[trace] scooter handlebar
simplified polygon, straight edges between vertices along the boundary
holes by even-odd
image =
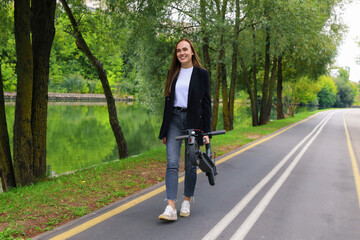
[[[205,135],[210,135],[208,136],[219,135],[224,134],[227,132],[224,130],[217,130],[219,131],[214,131],[202,134]]]
[[[175,139],[178,140],[188,139],[190,136],[191,135],[182,135],[180,136],[176,136]]]
[[[201,134],[204,136],[209,135],[207,136],[219,135],[224,134],[227,132],[224,130],[217,130],[219,131],[214,131],[206,133]],[[182,135],[180,136],[176,136],[175,139],[178,140],[188,139],[191,136],[189,135]]]

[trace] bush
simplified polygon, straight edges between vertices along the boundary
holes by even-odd
[[[333,94],[335,93],[331,91],[326,87],[324,87],[318,94],[318,99],[320,107],[326,108],[331,107],[333,107],[336,101],[336,94]]]
[[[354,91],[350,85],[341,83],[338,83],[338,92],[336,98],[335,107],[348,107],[352,105],[354,101],[355,97]]]
[[[81,75],[77,74],[70,74],[65,77],[64,80],[57,84],[54,84],[51,80],[50,84],[50,88],[51,90],[55,90],[57,92],[77,93],[89,93],[89,86],[88,81],[84,79]]]

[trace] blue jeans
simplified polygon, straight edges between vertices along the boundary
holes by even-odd
[[[176,136],[184,135],[188,134],[186,127],[186,121],[187,113],[176,109],[174,109],[172,115],[166,139],[167,159],[167,165],[165,181],[166,183],[166,188],[167,200],[177,200],[178,182],[178,175],[180,163],[180,153],[182,142],[182,140],[175,140]],[[185,170],[184,193],[184,197],[193,197],[194,193],[197,176],[197,167],[192,165],[191,161],[186,152],[187,146],[187,140],[185,140]]]

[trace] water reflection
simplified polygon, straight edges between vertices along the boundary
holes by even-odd
[[[118,152],[116,142],[108,118],[107,106],[103,104],[70,104],[49,104],[48,113],[47,146],[47,155],[48,173],[52,175],[71,171],[118,159]],[[161,141],[157,139],[160,123],[159,116],[154,116],[142,106],[136,103],[135,104],[117,103],[117,107],[119,122],[128,144],[128,150],[130,155],[135,155],[150,149],[152,147],[161,145]],[[10,140],[12,141],[14,110],[14,104],[7,104],[6,111]]]

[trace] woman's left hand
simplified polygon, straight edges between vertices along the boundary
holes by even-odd
[[[204,141],[205,140],[204,144],[209,144],[210,143],[209,136],[203,136]]]

